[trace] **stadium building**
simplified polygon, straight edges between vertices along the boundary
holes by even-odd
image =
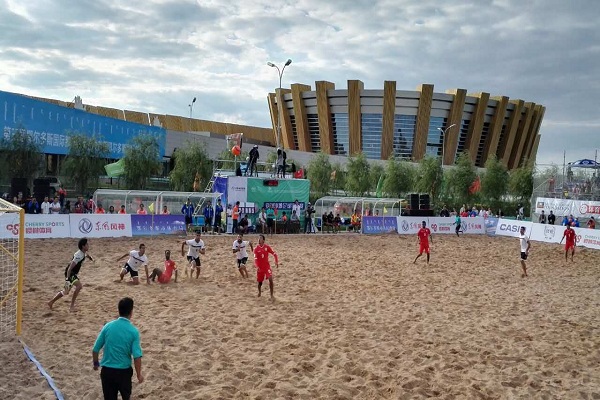
[[[461,152],[468,150],[476,167],[483,167],[487,159],[494,154],[510,169],[518,168],[524,161],[535,159],[541,136],[539,132],[545,109],[543,105],[503,96],[492,96],[488,93],[467,94],[466,89],[453,89],[440,94],[435,92],[432,84],[422,84],[414,91],[397,90],[395,81],[385,81],[383,90],[368,90],[360,80],[348,80],[347,89],[336,89],[334,83],[318,80],[313,91],[310,85],[292,84],[290,89],[278,89],[268,95],[268,99],[274,135],[281,123],[281,144],[287,149],[347,156],[363,152],[367,158],[385,160],[392,156],[417,162],[427,155],[443,157],[444,165],[452,165]]]

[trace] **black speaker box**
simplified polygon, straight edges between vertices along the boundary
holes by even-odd
[[[419,209],[424,210],[428,210],[431,208],[430,205],[430,198],[429,194],[421,194],[419,198]]]

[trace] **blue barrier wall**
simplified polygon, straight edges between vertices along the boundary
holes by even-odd
[[[107,143],[109,147],[109,158],[116,159],[121,159],[131,139],[141,134],[149,134],[155,136],[158,140],[161,159],[165,153],[166,130],[160,127],[150,126],[97,115],[80,110],[56,105],[26,97],[21,95],[0,91],[0,120],[3,130],[3,138],[10,139],[16,130],[24,128],[37,144],[41,146],[44,153],[64,155],[68,154],[68,139],[69,133],[80,133],[96,137],[100,140]]]

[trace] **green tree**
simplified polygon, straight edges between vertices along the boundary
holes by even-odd
[[[469,153],[466,151],[460,154],[456,162],[456,166],[448,173],[448,190],[451,195],[458,204],[469,203],[472,199],[473,196],[470,192],[470,188],[477,177],[476,169],[470,157]]]
[[[108,162],[107,158],[109,153],[109,148],[106,142],[99,141],[96,137],[92,137],[79,133],[74,133],[69,135],[68,144],[68,153],[63,164],[62,170],[67,177],[75,184],[76,192],[85,194],[87,189],[90,184],[97,183],[98,176],[104,174],[104,167]]]
[[[481,182],[482,190],[482,195],[489,205],[495,209],[499,207],[501,198],[506,194],[508,188],[509,176],[506,168],[502,162],[497,159],[495,155],[491,155],[488,159],[485,164],[486,171],[483,175]]]
[[[439,159],[436,157],[427,156],[421,160],[417,172],[417,176],[415,180],[415,188],[418,192],[425,193],[429,193],[431,197],[431,203],[436,204],[439,196],[443,180],[443,169]]]
[[[397,160],[394,158],[389,158],[386,164],[385,179],[383,185],[383,192],[392,197],[399,197],[413,189],[414,169],[409,163]]]
[[[142,189],[146,188],[148,180],[151,176],[160,174],[162,168],[162,164],[160,159],[159,146],[157,138],[151,135],[147,135],[143,134],[135,137],[130,142],[125,151],[124,162],[124,177],[130,189]]]
[[[370,166],[370,180],[371,184],[370,191],[376,191],[377,186],[380,179],[385,179],[385,170],[384,166],[378,163],[377,163]]]
[[[40,145],[36,144],[34,138],[28,134],[25,126],[19,126],[10,139],[3,138],[0,142],[0,157],[3,162],[2,169],[5,173],[5,178],[9,180],[13,178],[23,178],[27,179],[29,188],[31,187],[34,179],[41,169],[43,160],[42,149]]]
[[[332,167],[327,154],[319,152],[309,162],[307,176],[311,184],[311,190],[316,197],[322,197],[328,194],[331,188],[332,182],[331,177],[332,171]]]
[[[204,189],[211,178],[212,172],[212,162],[209,157],[204,146],[197,142],[192,142],[179,149],[174,154],[174,167],[169,176],[172,189],[178,191],[192,191],[195,177],[197,173],[200,177],[199,186],[200,190]]]
[[[346,171],[343,165],[339,162],[332,165],[332,170],[334,174],[332,184],[332,189],[344,191],[345,192],[346,179],[347,175]]]
[[[370,173],[371,169],[370,165],[363,153],[359,153],[358,155],[348,158],[346,182],[346,191],[355,196],[363,196],[367,194],[372,186],[371,177]]]
[[[514,170],[510,173],[509,186],[509,193],[524,203],[530,200],[533,190],[533,166],[529,163],[525,163],[524,165]]]

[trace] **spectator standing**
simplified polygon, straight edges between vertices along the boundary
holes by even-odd
[[[185,218],[186,230],[190,231],[189,230],[192,223],[192,219],[194,211],[194,207],[189,197],[182,207],[181,211],[183,215],[184,214]]]
[[[551,210],[548,216],[548,224],[553,225],[555,224],[556,216],[554,215],[552,210]]]
[[[33,198],[29,203],[27,206],[26,212],[32,214],[40,214],[41,212],[40,205],[35,197],[33,197]]]
[[[450,217],[450,214],[448,209],[446,205],[445,204],[440,212],[440,217]]]
[[[54,197],[54,200],[50,207],[50,210],[51,214],[60,214],[62,207],[59,201],[59,199],[58,197]]]
[[[210,227],[212,226],[214,215],[214,209],[211,202],[208,202],[203,211],[203,215],[205,220],[205,229],[207,233]]]
[[[136,375],[139,383],[144,382],[141,359],[143,354],[141,348],[139,331],[131,322],[134,305],[133,299],[127,297],[120,300],[118,304],[119,318],[108,323],[103,327],[95,342],[92,353],[94,371],[102,367],[100,375],[105,399],[116,399],[119,392],[124,400],[130,399],[132,390],[131,378],[134,372],[131,366],[131,359],[133,359]],[[99,362],[99,352],[103,350],[102,362]]]
[[[50,203],[47,195],[45,198],[44,196],[44,201],[42,202],[40,207],[42,215],[43,214],[50,214]]]
[[[546,224],[546,216],[544,210],[542,210],[540,216],[539,214],[538,222],[541,224]]]
[[[223,208],[220,197],[217,201],[217,204],[215,208],[214,218],[213,233],[220,233],[221,225],[222,218]]]
[[[587,228],[591,229],[595,229],[595,224],[596,226],[595,220],[593,216],[591,216],[591,217],[587,222]]]
[[[254,145],[252,149],[250,150],[249,154],[249,158],[248,165],[246,171],[246,175],[249,176],[253,176],[253,172],[255,172],[258,178],[257,164],[256,164],[259,158],[258,145]]]
[[[238,201],[237,200],[232,210],[232,234],[235,234],[237,231],[239,216],[240,210],[239,212],[240,202]]]
[[[66,195],[67,197],[67,192],[64,188],[62,184],[59,186],[58,195],[59,201],[61,208],[64,207],[65,203]]]

